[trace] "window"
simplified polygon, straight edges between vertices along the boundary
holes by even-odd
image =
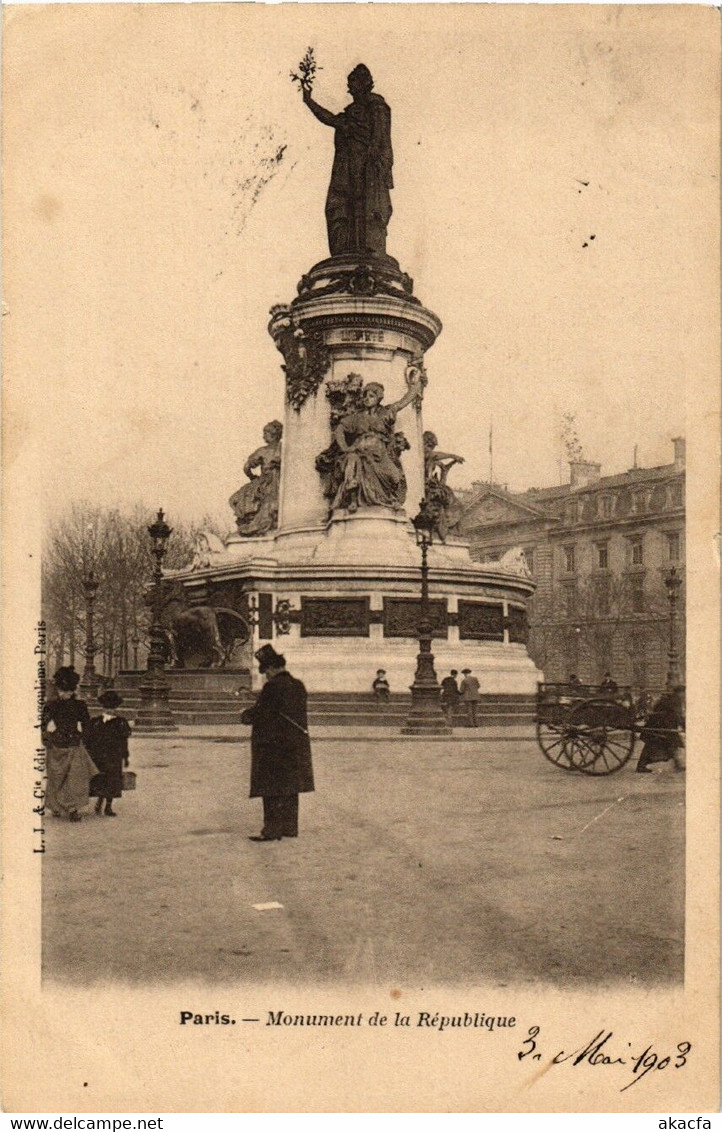
[[[527,568],[529,573],[533,575],[534,571],[534,548],[528,548],[523,551]]]
[[[596,544],[596,561],[597,569],[602,570],[607,570],[609,567],[609,543],[605,541]]]
[[[684,505],[684,487],[681,481],[679,481],[672,484],[670,490],[670,494],[671,506],[676,507],[680,507]]]
[[[640,632],[632,635],[630,639],[630,654],[632,683],[634,687],[642,689],[646,687],[647,681],[647,640],[644,633]]]
[[[576,523],[578,520],[579,509],[577,500],[567,505],[567,522],[570,524]]]
[[[576,570],[576,549],[574,545],[568,545],[563,547],[563,559],[564,571],[567,573],[574,573]]]
[[[603,518],[610,518],[612,514],[612,500],[611,496],[606,495],[601,497],[600,502],[600,513]]]
[[[631,566],[642,566],[644,562],[643,541],[641,537],[637,537],[629,540],[629,562]]]
[[[635,491],[633,494],[633,508],[636,513],[640,513],[647,510],[647,491]]]
[[[610,580],[608,576],[596,579],[595,590],[595,611],[597,616],[602,617],[608,617],[610,612]]]
[[[577,589],[576,582],[566,582],[562,588],[563,614],[566,618],[571,618],[576,615],[577,607]]]
[[[668,561],[675,563],[680,561],[681,553],[681,538],[679,532],[670,532],[667,535]]]
[[[644,613],[644,574],[638,574],[631,577],[631,604],[633,613]]]

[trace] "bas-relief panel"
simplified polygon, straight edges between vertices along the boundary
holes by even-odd
[[[417,599],[393,598],[384,598],[384,636],[416,638],[421,617],[421,602]],[[432,599],[429,603],[432,626],[432,637],[446,640],[448,623],[447,604],[445,599]]]
[[[504,631],[504,616],[502,604],[488,604],[479,602],[459,601],[458,618],[460,639],[495,640],[503,641]]]
[[[301,636],[369,636],[369,597],[337,598],[317,598],[301,597]]]

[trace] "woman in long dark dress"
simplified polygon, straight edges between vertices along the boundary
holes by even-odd
[[[99,814],[105,801],[105,816],[117,816],[112,804],[113,800],[122,796],[123,768],[129,765],[128,739],[131,732],[128,722],[117,714],[117,709],[122,703],[122,698],[111,688],[97,698],[104,710],[102,715],[93,719],[90,724],[87,740],[89,750],[99,772],[90,783],[91,794],[97,798],[95,812]]]
[[[55,817],[67,816],[72,823],[82,820],[79,811],[88,805],[90,781],[96,770],[86,747],[90,718],[85,701],[76,699],[75,691],[81,678],[72,666],[62,666],[55,674],[53,681],[57,698],[48,701],[43,708],[41,722],[41,736],[47,752],[47,786],[45,803]]]
[[[684,744],[680,734],[685,725],[683,691],[681,686],[666,690],[654,705],[640,734],[644,744],[636,769],[638,773],[653,773],[649,768],[650,764],[673,760],[677,771],[684,770],[681,753]]]

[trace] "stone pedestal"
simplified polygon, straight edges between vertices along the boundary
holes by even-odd
[[[178,573],[193,605],[202,602],[239,609],[250,599],[259,612],[243,663],[252,665],[252,652],[267,641],[286,656],[288,667],[314,692],[367,692],[378,668],[386,668],[393,692],[407,691],[414,679],[418,646],[419,554],[411,521],[424,495],[424,475],[422,406],[408,405],[398,413],[396,428],[404,433],[409,446],[401,458],[407,485],[405,508],[361,507],[352,514],[342,509],[330,513],[315,459],[332,441],[330,387],[353,373],[384,386],[384,404],[398,401],[407,393],[409,365],[421,363],[441,330],[440,320],[414,297],[412,282],[391,257],[361,259],[342,255],[322,261],[300,280],[297,297],[288,305],[272,308],[269,330],[284,359],[286,390],[278,530],[258,538],[228,537],[223,551],[210,556],[207,566]],[[526,653],[526,603],[535,588],[531,579],[473,563],[466,542],[452,538],[429,551],[429,584],[435,664],[440,678],[451,669],[472,668],[484,693],[529,695],[541,676]],[[253,664],[254,687],[261,681]]]
[[[406,369],[414,358],[421,358],[440,333],[442,323],[413,297],[411,281],[392,258],[364,260],[347,256],[321,261],[299,283],[299,295],[289,306],[274,308],[268,330],[285,356],[289,398],[285,415],[279,515],[279,533],[327,523],[328,507],[314,460],[330,444],[329,403],[325,395],[329,383],[345,379],[350,373],[359,373],[365,382],[378,382],[384,386],[386,403],[397,401],[407,392]],[[414,514],[424,493],[424,475],[421,409],[409,406],[399,414],[397,427],[403,431],[410,446],[402,460],[408,487],[407,504]],[[310,391],[300,400],[309,369],[313,372]],[[298,359],[298,353],[305,354],[305,367]]]
[[[141,703],[136,715],[134,731],[137,734],[153,734],[160,735],[174,733],[177,729],[169,703],[169,685],[163,674],[149,669],[139,686]]]

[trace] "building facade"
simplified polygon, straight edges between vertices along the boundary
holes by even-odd
[[[684,579],[685,545],[685,441],[675,438],[673,462],[655,468],[633,468],[619,475],[601,476],[601,465],[581,460],[570,464],[570,483],[516,494],[492,484],[476,483],[465,496],[461,530],[471,543],[473,557],[492,562],[512,547],[521,546],[537,589],[531,604],[529,653],[548,681],[562,681],[575,672],[583,682],[595,683],[609,670],[619,684],[631,685],[638,690],[657,690],[665,685],[670,637],[670,606],[664,579],[673,565]],[[678,604],[676,640],[682,674],[684,670],[684,586]]]

